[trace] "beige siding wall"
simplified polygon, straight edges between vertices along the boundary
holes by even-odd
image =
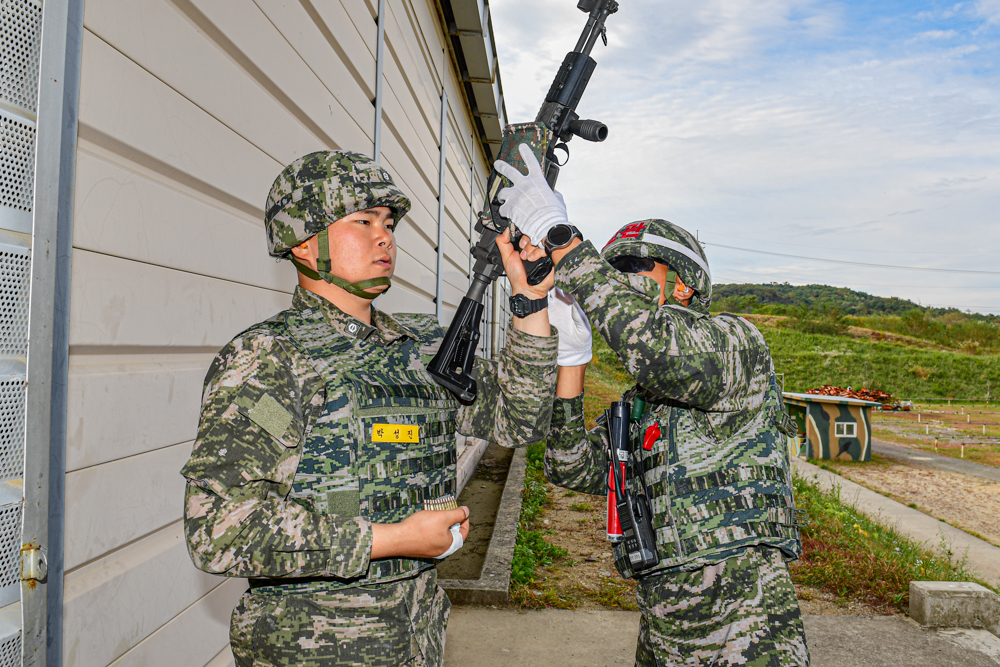
[[[370,0],[86,0],[73,256],[66,496],[65,664],[76,667],[232,665],[227,640],[229,614],[246,584],[200,573],[190,564],[181,532],[183,480],[178,473],[195,439],[202,379],[215,351],[244,328],[286,307],[296,277],[290,266],[267,257],[261,210],[269,187],[282,166],[307,152],[328,147],[373,152],[377,4]],[[444,297],[446,322],[468,286],[470,197],[482,202],[485,160],[459,86],[434,0],[388,0],[382,162],[415,204],[397,236],[400,256],[392,290],[378,301],[381,309],[435,312],[440,91],[448,90]]]

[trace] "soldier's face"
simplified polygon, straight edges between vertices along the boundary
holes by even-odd
[[[652,270],[648,271],[636,272],[640,275],[651,278],[659,284],[661,289],[658,303],[662,306],[666,302],[667,298],[666,292],[669,269],[666,265],[656,262]],[[689,306],[691,298],[693,295],[693,290],[685,284],[678,275],[674,284],[670,286],[674,299],[684,306]]]
[[[682,305],[686,307],[689,305],[694,293],[693,289],[685,284],[678,275],[676,278],[672,296],[677,301]]]
[[[391,278],[394,272],[396,256],[392,211],[387,207],[376,207],[352,213],[331,224],[328,229],[330,258],[333,274],[351,283],[379,277]],[[319,251],[318,240],[315,236],[293,249],[294,254],[315,269]],[[386,285],[370,288],[374,291],[385,291]]]
[[[350,214],[334,222],[329,228],[329,240],[331,264],[336,275],[350,282],[354,282],[377,277],[392,277],[395,268],[396,250],[394,235],[392,211],[387,207],[376,207]]]

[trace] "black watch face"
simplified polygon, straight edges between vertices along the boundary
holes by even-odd
[[[567,225],[560,224],[553,227],[548,233],[548,242],[554,247],[560,247],[570,242],[573,237],[573,229]]]
[[[510,303],[512,314],[517,317],[525,317],[528,304],[529,306],[528,299],[523,295],[519,294],[511,296]]]

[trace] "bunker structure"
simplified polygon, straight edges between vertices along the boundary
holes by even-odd
[[[881,405],[876,402],[844,397],[785,392],[783,396],[786,408],[798,424],[797,455],[810,459],[827,459],[865,461],[871,461],[871,433],[870,410]]]
[[[23,665],[54,667],[223,667],[234,663],[228,645],[229,615],[247,582],[200,573],[189,561],[182,530],[183,480],[179,474],[196,437],[203,379],[216,351],[246,327],[288,307],[297,276],[291,264],[267,257],[263,223],[265,198],[282,166],[314,150],[345,148],[375,156],[414,203],[397,232],[398,260],[392,290],[377,300],[382,310],[433,313],[446,326],[468,288],[474,217],[507,120],[488,3],[476,0],[0,0],[0,496],[0,667]],[[496,355],[508,317],[505,286],[498,284],[488,298],[480,355]],[[488,443],[458,442],[460,485]]]

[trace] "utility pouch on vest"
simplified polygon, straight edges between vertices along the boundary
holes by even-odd
[[[612,466],[617,492],[617,511],[624,540],[620,544],[628,558],[630,568],[637,573],[656,566],[659,562],[652,522],[652,513],[641,470],[635,470],[636,458],[631,444],[630,427],[631,404],[616,400],[605,414],[609,435],[609,459],[613,461],[623,458],[617,453],[623,450],[628,451],[629,464],[626,469],[632,468],[632,475],[641,491],[635,494],[625,482],[625,477],[620,475],[620,468],[616,465]]]
[[[805,512],[794,506],[787,439],[779,424],[790,425],[773,382],[755,419],[738,432],[720,440],[706,434],[699,424],[697,410],[664,402],[655,404],[637,424],[633,463],[644,472],[660,564],[648,570],[637,573],[621,545],[615,545],[615,565],[623,577],[645,576],[660,570],[691,569],[715,562],[748,546],[763,545],[779,549],[787,560],[794,560],[801,552],[800,528],[808,520]]]
[[[457,405],[450,393],[438,385],[425,373],[414,371],[397,371],[383,374],[370,372],[350,375],[354,418],[358,447],[355,464],[361,500],[361,515],[374,523],[397,523],[424,507],[424,502],[456,493],[455,417]],[[367,580],[388,581],[431,566],[429,561],[399,558],[372,561]],[[411,442],[414,430],[418,442]]]
[[[329,325],[323,319],[290,317],[289,336],[299,349],[306,354],[325,385],[326,402],[322,412],[305,437],[290,499],[317,513],[364,517],[374,523],[397,523],[423,507],[423,501],[454,493],[456,482],[455,418],[459,404],[422,369],[413,368],[416,340],[405,341],[402,347],[382,347],[331,334]],[[309,585],[325,590],[387,582],[407,578],[434,566],[430,559],[390,558],[372,561],[364,577],[348,580],[326,579]]]
[[[351,378],[358,440],[356,468],[360,483],[362,515],[375,523],[396,523],[422,508],[424,501],[455,493],[455,404],[450,394],[422,373],[399,371],[383,378],[370,374]]]

